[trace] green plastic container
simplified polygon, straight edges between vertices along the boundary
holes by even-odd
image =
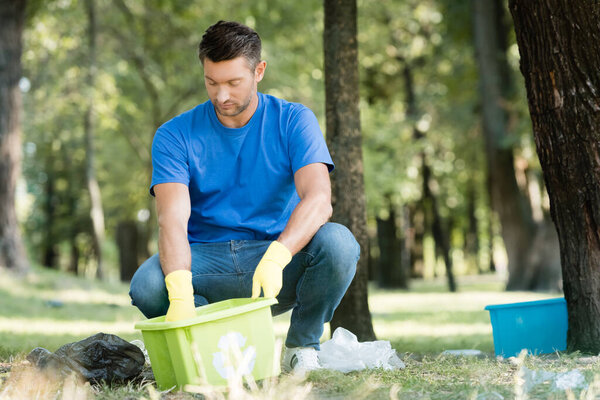
[[[175,322],[165,322],[163,316],[150,319],[136,323],[135,328],[141,330],[158,387],[163,390],[176,386],[181,389],[187,384],[224,386],[236,374],[251,374],[256,381],[279,374],[279,360],[274,360],[275,343],[270,306],[278,301],[271,298],[237,298],[198,307],[194,318]]]

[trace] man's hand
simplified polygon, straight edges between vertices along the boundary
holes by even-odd
[[[292,254],[283,244],[277,241],[273,241],[263,256],[256,269],[253,278],[252,298],[258,298],[262,289],[265,297],[276,297],[282,288],[282,273],[284,268],[292,260]]]
[[[177,270],[168,274],[165,278],[165,282],[170,303],[165,319],[165,321],[174,321],[192,318],[196,316],[193,291],[191,270]]]

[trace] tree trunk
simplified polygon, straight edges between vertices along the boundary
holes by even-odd
[[[583,0],[575,2],[567,0],[511,0],[509,5],[515,22],[516,35],[521,57],[521,71],[525,80],[537,151],[542,167],[551,205],[550,210],[559,236],[562,269],[569,319],[567,341],[568,351],[578,350],[597,354],[600,350],[600,99],[600,46],[600,3],[595,0]]]
[[[432,233],[435,243],[436,253],[441,252],[445,265],[449,291],[456,292],[457,288],[453,272],[453,268],[452,259],[450,255],[450,229],[445,229],[442,225],[442,219],[440,215],[437,203],[437,199],[430,188],[431,170],[426,160],[426,156],[423,152],[421,155],[422,159],[423,189],[423,196],[430,210]]]
[[[327,140],[336,168],[332,176],[332,200],[334,208],[332,220],[345,225],[353,232],[361,247],[361,257],[359,261],[355,278],[335,313],[331,323],[331,331],[341,325],[356,334],[360,341],[375,339],[367,298],[367,253],[368,239],[366,225],[366,216],[359,108],[358,50],[357,35],[357,11],[356,0],[324,0],[324,68],[325,72]]]
[[[377,276],[378,286],[384,288],[397,288],[408,289],[408,271],[403,269],[402,258],[402,244],[397,235],[396,215],[391,202],[389,205],[389,214],[387,219],[376,217],[377,229],[377,235],[380,252],[377,271]]]
[[[422,199],[424,206],[424,224],[426,227],[428,220],[428,211],[431,218],[432,233],[436,244],[436,250],[441,249],[443,255],[446,268],[447,277],[450,291],[456,291],[456,286],[453,274],[448,237],[442,226],[441,219],[439,212],[435,195],[430,189],[431,170],[427,162],[427,158],[425,152],[421,151],[419,156],[421,160],[421,174],[423,178],[423,184]],[[407,109],[406,113],[408,118],[415,121],[413,129],[413,139],[418,142],[424,138],[424,134],[416,127],[416,121],[419,116],[418,114],[413,75],[411,65],[405,60],[401,60],[404,61],[403,76],[405,88]]]
[[[89,26],[88,31],[89,55],[89,62],[87,78],[87,94],[88,106],[84,118],[84,123],[86,154],[86,177],[90,200],[90,214],[92,225],[92,241],[97,264],[96,276],[102,280],[104,274],[102,251],[105,234],[104,216],[100,189],[96,178],[95,167],[94,133],[95,127],[95,84],[97,67],[96,64],[96,53],[97,31],[96,21],[95,0],[86,0],[85,5],[88,17]]]
[[[73,273],[74,275],[78,275],[79,269],[79,264],[80,252],[79,247],[77,242],[77,238],[76,234],[69,239],[70,243],[70,256],[69,263],[67,271]]]
[[[468,267],[471,267],[476,270],[479,274],[483,273],[480,263],[479,256],[480,243],[479,242],[479,235],[478,222],[476,214],[476,197],[475,184],[472,180],[469,185],[467,196],[467,211],[468,225],[464,235],[464,247],[465,259],[467,262]]]
[[[118,222],[116,233],[116,241],[119,252],[120,274],[121,281],[130,281],[138,267],[138,227],[136,221],[130,220]]]
[[[474,24],[476,57],[479,68],[480,83],[479,87],[482,106],[483,124],[488,172],[488,183],[492,208],[499,216],[502,236],[508,257],[509,279],[507,285],[507,290],[527,290],[531,285],[525,278],[527,271],[526,259],[535,233],[535,226],[527,199],[520,191],[515,176],[514,162],[512,148],[507,141],[507,114],[503,105],[506,103],[510,86],[509,68],[506,57],[506,43],[505,36],[506,30],[502,22],[504,13],[502,0],[489,0],[483,1],[473,0]]]
[[[15,202],[16,181],[20,172],[21,150],[20,142],[22,105],[19,84],[22,72],[21,67],[22,39],[25,16],[26,1],[22,0],[0,1],[0,189],[0,266],[20,272],[24,272],[29,268],[20,234],[16,215]]]
[[[406,231],[407,246],[410,250],[410,277],[420,279],[424,278],[424,249],[425,227],[425,216],[423,204],[423,200],[422,199],[408,206],[408,218],[410,225]]]
[[[489,265],[489,272],[496,272],[497,270],[495,256],[494,251],[495,253],[495,246],[494,242],[497,234],[496,224],[496,219],[494,215],[490,215],[489,217],[488,234],[489,238],[488,243]]]
[[[44,223],[45,235],[42,251],[42,265],[51,268],[58,268],[58,263],[57,242],[55,231],[56,204],[55,193],[55,182],[54,159],[52,153],[47,156],[45,169],[47,179],[44,185],[44,209],[45,219]]]
[[[403,278],[405,282],[405,288],[409,289],[410,285],[411,271],[411,240],[409,236],[410,226],[410,214],[409,207],[405,205],[402,207],[401,224],[401,236],[400,243],[401,247],[400,256],[400,266],[403,272]]]
[[[68,237],[70,248],[69,264],[68,265],[67,271],[76,275],[80,273],[79,268],[80,250],[77,238],[81,231],[81,225],[80,220],[77,216],[77,206],[80,199],[80,190],[81,185],[79,181],[80,173],[76,168],[71,168],[68,172],[67,177],[68,181],[67,200],[67,212],[74,217],[73,218],[68,227]],[[65,165],[74,165],[73,160],[69,151],[65,151],[60,157],[64,157]]]
[[[410,242],[411,246],[411,277],[416,278],[423,278],[425,266],[424,261],[424,240],[427,227],[427,217],[424,196],[422,198],[410,206],[411,236]],[[406,61],[401,59],[399,61],[404,63],[404,67],[402,71],[405,88],[406,100],[406,113],[408,118],[417,119],[415,92],[414,94],[412,70]],[[415,126],[413,129],[413,140],[418,141],[424,136]],[[421,165],[423,162],[424,155],[421,151]]]

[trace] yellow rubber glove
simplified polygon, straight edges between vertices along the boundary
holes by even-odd
[[[174,321],[192,318],[196,316],[193,291],[191,270],[177,270],[168,274],[165,278],[165,282],[170,303],[165,319],[165,321]]]
[[[282,272],[286,265],[291,261],[292,257],[291,253],[281,242],[273,241],[270,245],[256,268],[253,278],[252,298],[258,298],[262,289],[265,297],[276,297],[282,287]]]

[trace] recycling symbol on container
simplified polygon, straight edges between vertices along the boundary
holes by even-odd
[[[247,339],[240,332],[231,331],[220,337],[217,345],[220,351],[213,353],[213,365],[222,378],[229,379],[237,375],[247,375],[251,373],[254,367],[256,359],[256,350],[254,346],[249,346],[244,349]]]

